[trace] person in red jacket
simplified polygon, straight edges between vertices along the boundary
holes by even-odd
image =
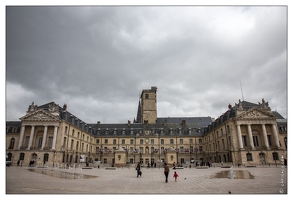
[[[177,182],[177,177],[179,177],[179,176],[176,172],[175,170],[173,177],[175,178],[175,182]]]

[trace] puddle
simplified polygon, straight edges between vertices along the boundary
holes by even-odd
[[[59,178],[64,179],[82,179],[97,178],[97,176],[87,175],[83,174],[75,173],[60,171],[53,170],[47,169],[28,169],[29,171],[36,172],[42,174],[48,175],[50,176]]]
[[[254,179],[254,175],[253,177],[248,170],[234,170],[234,179]],[[230,178],[231,174],[230,175],[230,170],[224,170],[226,171],[221,171],[215,174],[212,178]]]

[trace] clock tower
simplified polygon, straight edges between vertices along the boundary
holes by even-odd
[[[157,101],[156,97],[157,87],[151,87],[151,89],[146,89],[142,91],[140,98],[140,104],[141,123],[152,124],[156,124],[157,118]]]

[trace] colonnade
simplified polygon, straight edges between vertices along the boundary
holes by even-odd
[[[31,126],[31,130],[30,135],[28,146],[26,150],[30,150],[30,149],[32,145],[35,132],[35,127],[40,125],[22,125],[21,127],[20,138],[18,146],[18,150],[20,150],[23,143],[24,136],[25,134],[25,130],[26,126]],[[57,125],[41,125],[43,126],[44,126],[44,130],[42,142],[41,149],[42,151],[44,148],[46,143],[48,128],[50,126],[54,126],[54,130],[52,146],[51,150],[56,150],[56,143],[58,127]]]
[[[253,137],[252,133],[251,124],[250,123],[244,124],[238,123],[236,124],[237,128],[237,133],[239,145],[239,149],[242,150],[244,150],[242,138],[242,134],[240,126],[243,125],[247,125],[248,133],[249,143],[252,150],[255,150],[255,147],[253,141]],[[262,134],[264,141],[265,148],[268,150],[270,149],[267,136],[267,132],[265,126],[267,124],[261,124],[262,128]],[[276,126],[275,124],[271,124],[272,126],[272,130],[274,142],[276,146],[278,149],[280,148],[278,135],[277,132]]]

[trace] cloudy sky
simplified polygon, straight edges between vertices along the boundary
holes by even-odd
[[[53,101],[61,106],[66,102],[68,111],[88,123],[126,123],[136,117],[140,91],[157,86],[157,100],[158,117],[189,117],[210,116],[216,118],[226,111],[229,103],[235,105],[239,99],[256,103],[261,102],[262,98],[269,102],[269,106],[287,119],[287,7],[283,6],[127,6],[37,7],[25,7],[7,6],[6,11],[6,120],[17,120],[25,114],[32,101],[39,106]]]

